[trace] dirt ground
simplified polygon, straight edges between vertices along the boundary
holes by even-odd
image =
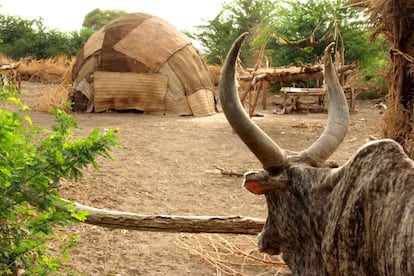
[[[113,160],[99,159],[100,167],[98,171],[91,169],[84,172],[85,178],[79,182],[63,180],[61,190],[62,196],[93,207],[133,212],[149,215],[163,214],[176,215],[235,215],[265,218],[267,213],[264,197],[251,194],[241,187],[242,178],[222,175],[216,166],[240,172],[261,168],[260,164],[232,131],[222,113],[203,118],[170,116],[161,116],[127,113],[102,113],[98,114],[73,114],[82,128],[76,135],[86,135],[94,128],[120,128],[120,145],[112,151]],[[223,235],[146,232],[108,229],[80,223],[64,231],[80,234],[80,242],[72,254],[72,259],[67,268],[84,275],[286,275],[290,270],[279,264],[268,266],[278,261],[278,257],[271,258],[257,254],[255,237],[244,235]],[[275,115],[271,110],[258,110],[265,117],[254,117],[255,122],[284,148],[298,151],[307,147],[321,134],[328,114],[322,113]],[[378,136],[378,129],[381,118],[380,110],[374,108],[372,102],[362,101],[356,104],[357,112],[351,115],[351,122],[348,134],[344,142],[332,158],[342,164],[361,146],[369,140]],[[22,101],[35,108],[39,97],[49,86],[25,82],[23,86]],[[29,111],[35,125],[50,126],[53,122],[53,116],[44,112]],[[250,265],[254,256],[263,260]]]

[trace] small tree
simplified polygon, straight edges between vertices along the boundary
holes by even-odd
[[[74,217],[80,220],[85,219],[85,213],[75,213],[73,206],[60,198],[58,191],[59,180],[66,177],[78,178],[82,176],[81,169],[91,165],[97,169],[96,157],[101,155],[109,157],[108,150],[116,144],[116,137],[112,131],[101,133],[95,128],[88,137],[75,139],[71,130],[78,127],[77,122],[61,110],[54,109],[56,123],[50,131],[32,125],[30,117],[21,115],[19,113],[0,110],[0,246],[0,275],[7,275],[16,274],[19,269],[25,269],[25,275],[48,275],[59,268],[60,262],[57,257],[50,256],[47,252],[47,242],[54,237],[54,228],[57,224],[64,225],[72,223]],[[10,100],[19,103],[16,98],[10,97],[10,93],[0,89],[0,95],[3,99],[8,96]]]
[[[336,48],[345,47],[345,63],[348,64],[357,61],[367,64],[372,59],[382,55],[383,52],[378,43],[372,43],[369,38],[370,34],[365,20],[361,10],[346,6],[348,1],[342,0],[327,0],[315,1],[317,0],[299,1],[285,0],[278,13],[278,20],[273,27],[275,39],[270,41],[268,47],[272,50],[273,60],[280,66],[292,63],[299,65],[302,63],[312,63],[322,56],[326,45],[333,41],[337,42]]]
[[[221,11],[213,20],[207,20],[205,25],[200,25],[196,27],[198,31],[197,33],[187,34],[191,37],[199,41],[206,50],[205,56],[209,64],[221,64],[228,50],[236,38],[242,33],[247,31],[254,34],[261,29],[260,26],[265,26],[268,21],[272,19],[272,14],[275,9],[276,1],[270,0],[235,0],[230,4],[224,3]],[[241,59],[247,63],[253,63],[255,58],[250,55],[249,45],[245,44],[245,50],[241,52]]]
[[[101,28],[107,24],[112,20],[117,18],[127,13],[126,11],[120,10],[101,10],[97,8],[88,13],[85,17],[82,26],[85,28],[91,29],[95,31],[99,30]]]
[[[341,53],[342,63],[347,64],[355,63],[358,67],[359,74],[354,79],[363,84],[369,94],[378,96],[385,95],[387,87],[382,75],[387,63],[386,58],[387,53],[383,46],[383,40],[381,35],[372,41],[369,25],[366,21],[362,10],[349,6],[348,0],[314,0],[302,1],[284,0],[284,4],[280,6],[278,13],[278,20],[272,28],[274,39],[270,39],[267,45],[267,55],[272,57],[273,66],[285,66],[291,64],[298,65],[318,62],[323,55],[324,48],[331,42],[335,40],[337,49]]]

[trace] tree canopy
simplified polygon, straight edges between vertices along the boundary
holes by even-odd
[[[22,57],[33,57],[37,59],[43,59],[61,55],[74,56],[78,53],[85,43],[93,33],[105,25],[110,21],[127,12],[120,10],[106,10],[94,9],[85,16],[82,29],[78,31],[73,31],[69,33],[65,33],[54,29],[50,29],[46,28],[42,18],[31,20],[24,19],[18,16],[12,16],[0,14],[0,53],[13,59],[18,59]]]
[[[274,35],[276,39],[270,41],[268,46],[272,51],[278,65],[285,65],[291,63],[311,63],[323,55],[323,51],[327,44],[333,41],[337,42],[336,48],[345,47],[345,63],[349,64],[355,61],[364,62],[379,52],[378,44],[372,43],[369,38],[370,34],[367,28],[368,26],[364,16],[362,10],[349,7],[346,7],[346,1],[342,0],[311,0],[304,2],[286,0],[284,5],[279,9],[279,21],[274,28]]]
[[[371,81],[371,85],[382,93],[386,90],[385,83],[381,77],[377,78],[377,72],[386,66],[386,52],[383,46],[381,36],[372,41],[370,27],[362,9],[349,6],[347,0],[312,0],[304,1],[284,0],[280,1],[264,0],[249,1],[245,0],[235,0],[230,4],[223,4],[222,9],[218,15],[211,20],[207,20],[206,24],[197,26],[197,31],[191,34],[192,38],[198,40],[205,50],[205,54],[208,64],[221,64],[228,50],[235,39],[242,33],[248,31],[250,35],[241,52],[240,59],[245,66],[253,67],[259,61],[264,62],[264,60],[258,60],[258,55],[264,48],[263,58],[270,60],[273,66],[299,65],[318,62],[323,55],[324,48],[331,42],[335,40],[337,49],[344,51],[344,64],[356,63],[365,80]]]
[[[243,32],[261,31],[263,26],[272,19],[273,9],[276,5],[276,1],[272,0],[236,0],[231,3],[227,3],[223,4],[222,9],[217,16],[210,20],[206,20],[206,24],[202,25],[196,26],[197,32],[191,33],[191,37],[199,41],[206,50],[205,53],[208,63],[213,64],[219,64],[223,61],[228,49],[235,39]],[[247,60],[250,54],[250,46],[247,42],[244,47],[245,51],[241,51],[241,57]]]
[[[65,33],[54,29],[47,29],[44,25],[43,19],[31,20],[24,19],[20,17],[4,15],[0,14],[0,53],[13,59],[18,59],[22,57],[33,57],[37,59],[43,59],[60,55],[75,56],[93,32],[92,30],[86,29],[69,33]]]
[[[127,12],[122,10],[102,10],[98,8],[97,8],[88,13],[85,17],[82,26],[85,28],[91,29],[95,31],[99,30],[99,29],[107,24],[112,20],[117,18],[122,15],[127,14]]]
[[[68,33],[61,32],[55,29],[50,29],[46,28],[42,18],[31,20],[24,19],[18,16],[12,16],[0,14],[0,53],[13,59],[18,59],[22,57],[33,57],[37,59],[43,59],[60,55],[75,56],[80,50],[92,34],[110,21],[127,12],[120,10],[106,10],[94,9],[85,16],[83,23],[83,27],[81,30]]]
[[[347,2],[343,0],[317,0],[299,1],[285,0],[281,1],[263,0],[236,0],[229,4],[223,4],[221,12],[214,19],[206,21],[206,24],[197,26],[197,31],[191,35],[198,40],[206,50],[206,56],[209,63],[220,63],[234,39],[247,30],[251,35],[250,44],[243,51],[253,51],[241,56],[242,59],[252,55],[261,47],[263,43],[267,42],[267,54],[271,56],[277,66],[290,64],[313,63],[321,56],[326,45],[333,41],[337,41],[337,47],[345,46],[345,62],[350,63],[357,60],[363,62],[378,53],[379,44],[370,42],[366,21],[362,10],[344,6]]]

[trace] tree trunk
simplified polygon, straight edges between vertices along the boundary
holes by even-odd
[[[128,212],[114,211],[96,208],[84,205],[74,202],[75,209],[78,211],[87,211],[89,214],[84,222],[90,224],[104,227],[122,229],[127,229],[143,231],[164,232],[210,233],[220,233],[256,235],[261,231],[265,222],[265,219],[236,216],[185,216],[163,215],[144,215]]]

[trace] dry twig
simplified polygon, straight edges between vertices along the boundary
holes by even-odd
[[[220,272],[226,275],[292,275],[287,266],[283,261],[280,256],[270,256],[266,254],[258,252],[257,248],[256,239],[246,236],[238,235],[233,242],[228,240],[222,236],[215,234],[214,235],[208,234],[188,235],[180,234],[176,240],[176,245],[194,255],[198,256],[208,263],[216,268]]]
[[[244,172],[237,172],[232,170],[228,170],[221,167],[217,165],[215,165],[213,166],[221,172],[221,174],[231,176],[243,177],[244,176]]]

